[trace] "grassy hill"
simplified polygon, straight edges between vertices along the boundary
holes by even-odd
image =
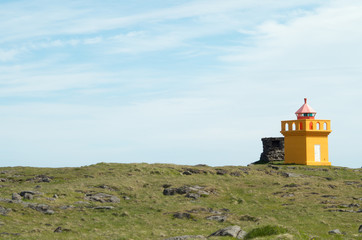
[[[100,163],[95,165],[76,168],[44,168],[14,167],[0,168],[0,238],[9,239],[166,239],[171,237],[187,235],[202,235],[206,237],[222,228],[233,225],[239,225],[244,231],[257,234],[248,234],[249,239],[362,239],[362,233],[358,233],[358,229],[362,222],[362,170],[337,167],[319,167],[284,165],[265,165],[212,167],[200,165],[196,166],[185,166],[166,164],[128,164]],[[282,234],[256,238],[259,232],[267,234],[266,227]],[[343,235],[332,235],[327,232],[334,229],[339,229]],[[213,237],[212,239],[233,239],[230,237]]]

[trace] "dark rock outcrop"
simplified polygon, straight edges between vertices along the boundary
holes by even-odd
[[[263,144],[263,152],[261,153],[260,160],[256,162],[253,163],[255,164],[264,164],[269,163],[275,161],[283,161],[284,159],[284,138],[282,137],[277,137],[279,138],[273,137],[269,137],[271,138],[263,138],[261,139]]]

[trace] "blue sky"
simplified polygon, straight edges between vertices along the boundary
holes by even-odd
[[[63,1],[20,0],[8,1],[0,0],[0,127],[0,166],[42,166],[47,167],[80,166],[103,162],[133,162],[223,165],[246,165],[259,159],[262,150],[261,137],[280,136],[280,120],[295,119],[294,113],[303,103],[303,98],[307,97],[311,106],[317,111],[317,118],[331,120],[333,133],[329,136],[330,160],[336,166],[361,167],[360,140],[362,133],[360,104],[362,100],[362,27],[362,3],[358,1],[336,1],[300,0],[293,1],[209,0],[129,1],[93,0]]]

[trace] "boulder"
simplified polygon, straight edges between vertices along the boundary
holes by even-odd
[[[17,193],[13,193],[12,196],[12,200],[21,200],[22,199],[21,195],[20,195]]]
[[[54,233],[68,232],[72,230],[60,227],[57,227],[54,231]]]
[[[244,238],[247,233],[240,228],[242,227],[238,226],[234,225],[235,226],[230,226],[219,230],[211,234],[209,237],[216,236],[230,236],[239,239],[244,239]]]
[[[78,202],[74,202],[74,204],[79,204],[86,205],[91,204],[89,202],[81,201],[76,201]]]
[[[10,209],[5,208],[1,206],[0,207],[0,214],[5,216],[6,214],[7,216],[7,212],[8,213],[12,210]]]
[[[63,205],[65,206],[60,206],[59,209],[63,210],[75,208],[74,207],[73,205]]]
[[[184,219],[191,219],[193,218],[191,214],[187,213],[181,213],[177,212],[179,213],[174,213],[173,216],[175,218],[182,219],[186,218]]]
[[[206,188],[198,185],[190,186],[185,185],[178,188],[165,188],[163,191],[163,195],[168,196],[169,196],[177,194],[183,195],[181,194],[186,194],[186,197],[196,199],[200,197],[201,196],[206,196],[210,194],[208,191],[204,190]]]
[[[185,197],[189,198],[196,199],[200,198],[200,195],[196,193],[187,193]]]
[[[131,198],[127,196],[124,196],[122,197],[123,199],[129,201],[127,200],[131,200]]]
[[[320,197],[327,198],[336,199],[337,197],[333,195],[323,195]]]
[[[113,195],[102,193],[98,193],[92,194],[94,193],[89,193],[85,195],[85,200],[93,201],[97,201],[103,203],[105,202],[118,203],[120,202],[120,198],[117,197]]]
[[[173,237],[165,239],[166,240],[181,240],[196,239],[207,239],[207,238],[201,235],[184,235],[186,236],[181,236]]]
[[[0,198],[0,202],[9,203],[23,203],[22,200],[14,200],[2,198]]]
[[[360,225],[359,228],[358,232],[361,233],[362,233],[362,225]]]
[[[206,217],[207,220],[211,220],[215,221],[222,222],[226,221],[227,217],[228,216],[212,215],[214,216],[210,216]]]
[[[216,174],[219,175],[224,175],[228,174],[228,171],[224,169],[216,169]]]
[[[32,178],[27,179],[26,181],[35,182],[39,183],[40,182],[50,182],[54,177],[43,175],[38,175]]]
[[[194,168],[183,168],[184,172],[187,172],[193,174],[207,174],[208,172],[208,171],[200,169]]]
[[[94,207],[94,209],[101,209],[110,210],[115,208],[112,206],[96,206],[98,207]]]
[[[233,176],[238,177],[243,176],[241,172],[235,171],[236,172],[231,172],[230,175]]]
[[[28,204],[28,207],[37,211],[41,212],[45,214],[54,214],[54,212],[49,205],[43,204]]]
[[[278,172],[278,174],[282,176],[287,178],[290,177],[301,177],[301,175],[300,174],[285,172]]]
[[[19,233],[11,233],[5,232],[1,232],[0,235],[7,235],[18,236],[21,234]]]
[[[177,193],[175,188],[165,188],[163,191],[163,195],[168,196],[175,195]]]
[[[27,194],[34,195],[37,193],[33,191],[21,191],[20,194],[20,196],[24,197],[26,193]]]
[[[335,230],[330,230],[328,233],[332,235],[333,234],[338,234],[339,235],[343,233],[338,229],[333,229]]]
[[[105,184],[101,184],[94,187],[99,188],[106,189],[112,191],[118,191],[119,189],[117,187],[111,186]]]
[[[247,215],[244,215],[240,217],[241,222],[242,221],[246,221],[257,222],[260,220],[259,218]]]
[[[25,193],[24,195],[24,199],[27,200],[32,200],[34,197],[34,195],[29,193]]]
[[[296,196],[292,193],[287,193],[280,196],[284,198],[285,197],[292,197]]]

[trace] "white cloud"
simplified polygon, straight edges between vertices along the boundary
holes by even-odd
[[[0,49],[0,61],[4,62],[12,60],[16,59],[15,58],[19,53],[19,51],[14,49],[8,50]]]
[[[325,69],[333,70],[337,68],[347,68],[360,67],[361,63],[360,54],[361,56],[360,40],[362,37],[362,29],[359,27],[362,23],[362,4],[347,5],[344,6],[326,8],[321,8],[309,14],[290,20],[285,23],[280,23],[273,21],[268,21],[258,27],[257,32],[252,36],[255,42],[253,47],[246,49],[241,47],[239,55],[231,54],[222,58],[223,60],[241,62],[245,63],[250,67],[266,68],[275,70],[276,69],[296,70],[303,71]]]
[[[54,159],[53,166],[82,165],[102,161],[158,161],[188,164],[205,163],[214,165],[235,164],[247,164],[258,159],[261,149],[260,137],[279,135],[280,120],[292,118],[304,97],[308,96],[321,117],[331,118],[335,127],[331,137],[332,147],[343,143],[344,139],[358,139],[358,129],[350,124],[343,125],[345,114],[355,110],[357,102],[362,102],[360,75],[361,6],[359,2],[345,3],[317,1],[318,9],[313,1],[214,1],[178,1],[177,5],[131,10],[113,5],[67,1],[54,5],[45,6],[36,1],[19,1],[7,5],[5,10],[0,10],[0,26],[2,49],[0,53],[0,61],[15,62],[1,66],[1,89],[0,124],[5,127],[1,144],[6,151],[0,154],[3,159],[16,159],[20,162],[27,157],[32,166],[40,159],[38,166],[48,164],[48,159]],[[331,156],[344,155],[342,150],[330,148]],[[29,6],[40,7],[28,12]],[[176,49],[170,53],[163,50]],[[336,105],[341,112],[335,112]]]
[[[109,30],[120,29],[134,25],[146,25],[183,19],[192,18],[198,18],[208,16],[212,19],[220,14],[227,15],[234,12],[246,10],[250,10],[254,11],[258,9],[260,4],[253,1],[241,1],[231,0],[222,2],[213,0],[201,0],[188,2],[171,7],[166,7],[154,10],[139,12],[132,12],[120,15],[116,9],[122,9],[122,5],[115,4],[113,9],[109,10],[109,5],[105,6],[101,5],[97,6],[91,5],[94,9],[86,7],[90,5],[80,2],[76,3],[71,1],[60,4],[45,5],[38,1],[26,2],[22,1],[11,4],[6,4],[6,7],[12,11],[1,11],[0,17],[1,23],[0,30],[4,35],[0,41],[4,42],[19,39],[27,39],[35,37],[49,37],[62,34],[69,35],[74,35],[96,33]],[[314,1],[293,1],[293,3],[287,3],[277,0],[263,3],[263,9],[291,8],[289,7],[313,4],[317,3]],[[104,15],[103,8],[107,8],[108,15]],[[28,9],[35,9],[29,13]],[[94,8],[98,8],[96,12]],[[252,16],[255,14],[248,14]]]
[[[96,44],[102,42],[103,38],[102,40],[102,37],[95,37],[93,38],[89,38],[84,40],[84,44]]]

